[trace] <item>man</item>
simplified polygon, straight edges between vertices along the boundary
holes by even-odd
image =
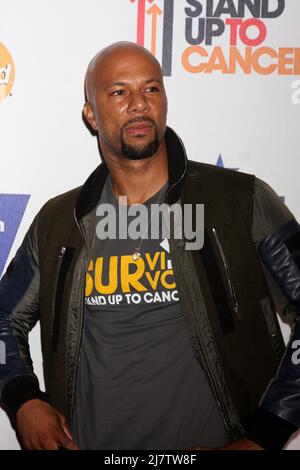
[[[98,135],[103,162],[88,179],[84,186],[50,200],[38,214],[0,285],[0,339],[6,343],[7,361],[0,368],[2,405],[15,417],[17,429],[26,449],[184,449],[189,448],[258,449],[280,449],[299,425],[300,370],[293,358],[295,341],[300,335],[298,319],[300,296],[299,251],[300,229],[292,215],[267,185],[251,176],[187,160],[182,142],[166,124],[167,102],[161,69],[157,61],[147,50],[131,43],[117,43],[101,51],[90,63],[86,77],[86,99],[84,115],[89,125]],[[101,240],[96,235],[97,217],[103,204],[111,203],[121,212],[117,199],[126,194],[128,206],[156,203],[205,204],[205,241],[202,250],[187,250],[183,239],[151,240],[142,233],[138,241],[124,238]],[[292,339],[285,351],[265,275],[274,293],[273,277],[288,301],[294,322]],[[32,369],[27,340],[28,332],[40,320],[45,379],[47,395],[41,392]],[[264,274],[261,259],[268,269]],[[150,215],[144,231],[152,222]]]

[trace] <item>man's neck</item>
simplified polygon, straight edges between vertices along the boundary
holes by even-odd
[[[116,198],[126,195],[128,204],[141,204],[156,194],[163,185],[167,182],[168,176],[168,163],[166,147],[163,141],[159,151],[153,156],[139,160],[121,159],[109,158],[105,159],[111,176],[113,192]]]

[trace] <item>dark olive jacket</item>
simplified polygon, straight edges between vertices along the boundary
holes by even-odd
[[[205,204],[205,239],[203,248],[196,250],[186,250],[185,239],[170,239],[172,262],[182,310],[186,322],[195,356],[206,373],[230,437],[235,440],[247,433],[249,437],[267,448],[280,448],[300,423],[299,401],[300,393],[300,370],[292,361],[293,341],[300,337],[299,324],[295,321],[292,338],[286,351],[277,320],[274,304],[262,266],[262,260],[298,315],[300,300],[300,278],[297,251],[300,245],[299,225],[292,219],[255,245],[253,238],[253,225],[255,177],[213,166],[187,160],[183,143],[169,127],[166,134],[169,163],[169,185],[166,195],[166,203]],[[106,164],[102,163],[92,174],[83,186],[48,201],[36,217],[20,248],[0,284],[0,338],[6,345],[6,363],[0,365],[0,389],[2,405],[14,413],[27,400],[34,398],[49,399],[52,405],[67,416],[69,423],[72,417],[77,373],[84,327],[84,299],[85,277],[95,234],[95,212],[108,171]],[[33,372],[28,343],[28,332],[40,320],[44,372],[47,396],[40,392],[37,379]],[[270,429],[277,430],[277,439],[270,441]]]

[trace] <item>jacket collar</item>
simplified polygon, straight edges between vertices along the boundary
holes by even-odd
[[[173,204],[179,199],[181,192],[187,169],[187,157],[183,143],[174,131],[169,127],[167,127],[165,136],[168,158],[168,166],[169,182],[165,200],[169,204]],[[93,172],[82,187],[77,200],[75,210],[75,216],[77,221],[81,220],[81,219],[95,208],[99,201],[104,184],[109,171],[105,162],[103,161]]]

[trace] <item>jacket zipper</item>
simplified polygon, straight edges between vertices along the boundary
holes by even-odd
[[[56,350],[57,348],[57,333],[56,329],[57,325],[56,324],[58,320],[57,316],[58,314],[57,310],[58,306],[57,305],[58,285],[59,277],[61,269],[63,259],[65,255],[66,251],[66,247],[64,246],[63,245],[58,255],[58,262],[55,281],[54,288],[53,305],[52,330],[52,349]]]
[[[214,397],[220,410],[222,419],[226,430],[230,438],[233,439],[236,437],[235,433],[227,419],[225,409],[223,404],[221,395],[212,373],[211,372],[202,347],[201,339],[201,335],[199,331],[198,319],[196,322],[197,329],[196,333],[198,338],[198,342],[197,343],[199,347],[200,357],[201,355],[201,361],[205,368],[205,372],[207,373],[208,379],[213,391]],[[176,265],[176,260],[174,255],[173,260],[175,267]],[[182,308],[185,308],[185,304],[186,303],[182,302]]]
[[[75,366],[74,370],[73,379],[72,393],[70,406],[66,406],[69,411],[69,423],[72,427],[73,422],[74,406],[75,393],[77,381],[78,371],[80,361],[81,357],[81,350],[83,341],[84,331],[84,293],[85,279],[85,275],[87,268],[87,259],[85,262],[85,268],[83,280],[81,288],[81,294],[82,302],[81,307],[82,309],[80,317],[81,318],[79,327],[80,333],[80,337],[76,351],[74,361]],[[74,209],[74,216],[76,224],[83,239],[86,244],[86,240],[81,226],[78,221]],[[67,393],[66,401],[67,405],[69,401]]]
[[[212,387],[216,401],[220,410],[224,425],[230,438],[232,439],[235,437],[235,433],[232,429],[230,423],[227,421],[226,414],[220,393],[216,384],[213,376],[210,370],[203,351],[200,339],[198,341],[199,349],[202,361],[205,366],[207,375],[208,375],[209,381]],[[165,199],[167,201],[170,190],[182,180],[185,175],[187,167],[187,157],[185,148],[183,143],[180,137],[176,134],[177,137],[181,143],[185,158],[185,167],[183,172],[181,176],[178,181],[173,184],[168,190],[166,194]],[[235,296],[235,305],[238,311],[238,306],[237,301]],[[174,264],[176,263],[173,256]],[[225,255],[224,257],[226,262]],[[197,324],[198,327],[198,321]]]
[[[235,438],[235,434],[232,430],[231,426],[228,421],[226,417],[226,413],[224,407],[219,391],[212,374],[210,370],[204,354],[200,340],[198,341],[200,353],[202,357],[202,360],[205,366],[206,372],[207,374],[213,390],[216,401],[221,412],[222,417],[224,425],[230,438],[233,439]]]
[[[84,301],[83,299],[83,304],[80,325],[79,327],[80,331],[80,337],[78,345],[75,356],[75,362],[74,375],[73,382],[72,395],[70,407],[70,422],[72,425],[73,421],[74,410],[75,398],[75,394],[77,382],[78,375],[78,371],[81,359],[81,353],[83,341],[84,333]],[[84,300],[84,283],[83,286],[81,290],[81,295]],[[85,275],[84,278],[85,280]]]
[[[231,274],[227,260],[220,239],[218,235],[215,227],[212,227],[212,231],[220,253],[225,271],[228,284],[233,304],[233,309],[238,319],[241,319],[241,315],[240,313],[239,306],[236,293],[234,287]]]
[[[58,255],[58,265],[56,277],[55,288],[55,294],[57,290],[57,285],[60,271],[61,267],[62,261],[66,252],[66,247],[64,246],[63,245]]]

